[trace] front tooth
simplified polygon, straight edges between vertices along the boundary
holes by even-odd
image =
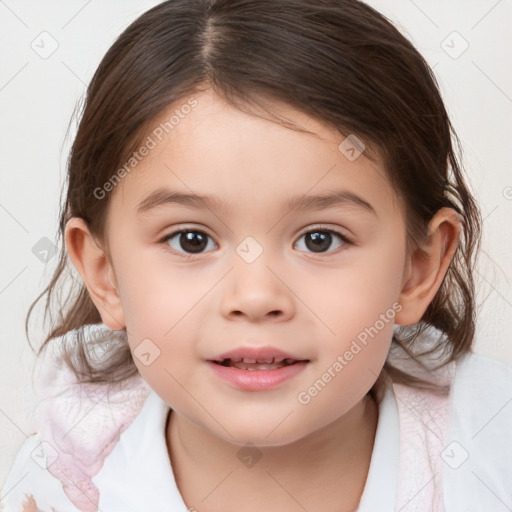
[[[242,362],[243,361],[245,363],[251,364],[252,363],[256,363],[256,359],[243,358]]]
[[[266,359],[260,359],[259,358],[258,363],[262,363],[271,364],[275,361],[274,360],[273,358],[268,358]]]

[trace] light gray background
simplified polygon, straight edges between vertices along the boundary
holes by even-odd
[[[29,304],[46,284],[57,258],[50,258],[46,264],[35,255],[43,237],[55,241],[59,196],[65,173],[65,161],[75,129],[74,123],[68,140],[63,140],[74,108],[102,57],[119,33],[140,14],[159,2],[146,0],[26,0],[0,0],[0,139],[1,143],[0,222],[1,229],[0,308],[2,317],[0,339],[0,486],[4,481],[16,452],[32,430],[30,415],[33,404],[30,376],[35,358],[25,338],[24,321]],[[512,364],[512,297],[510,291],[510,277],[512,273],[512,176],[509,153],[512,118],[511,36],[512,0],[370,0],[370,4],[391,19],[413,42],[434,69],[454,125],[464,145],[467,171],[484,216],[484,237],[478,277],[479,320],[475,351]],[[42,341],[41,316],[36,314],[30,334],[37,345]],[[58,46],[50,56],[51,46]]]

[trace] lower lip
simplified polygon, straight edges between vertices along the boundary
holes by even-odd
[[[272,389],[301,372],[307,365],[307,361],[299,362],[293,364],[270,370],[245,370],[237,368],[225,366],[209,361],[206,362],[212,369],[216,375],[240,389],[251,391],[262,391]]]

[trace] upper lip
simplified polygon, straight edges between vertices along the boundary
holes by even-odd
[[[226,359],[246,359],[253,360],[256,362],[263,362],[271,359],[279,361],[286,359],[289,359],[299,361],[309,361],[307,359],[288,353],[271,346],[264,346],[262,347],[239,347],[235,349],[218,355],[213,357],[208,361],[220,362]]]

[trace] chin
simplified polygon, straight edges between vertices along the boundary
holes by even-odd
[[[267,422],[258,424],[254,421],[247,425],[243,423],[237,426],[229,425],[228,430],[231,436],[223,430],[216,429],[215,434],[226,442],[242,447],[249,445],[260,448],[285,446],[293,443],[308,435],[308,432],[304,431],[303,428],[298,427],[292,431],[294,425],[288,425],[287,429],[282,426],[276,427],[282,420],[282,418],[271,426],[267,426]]]

